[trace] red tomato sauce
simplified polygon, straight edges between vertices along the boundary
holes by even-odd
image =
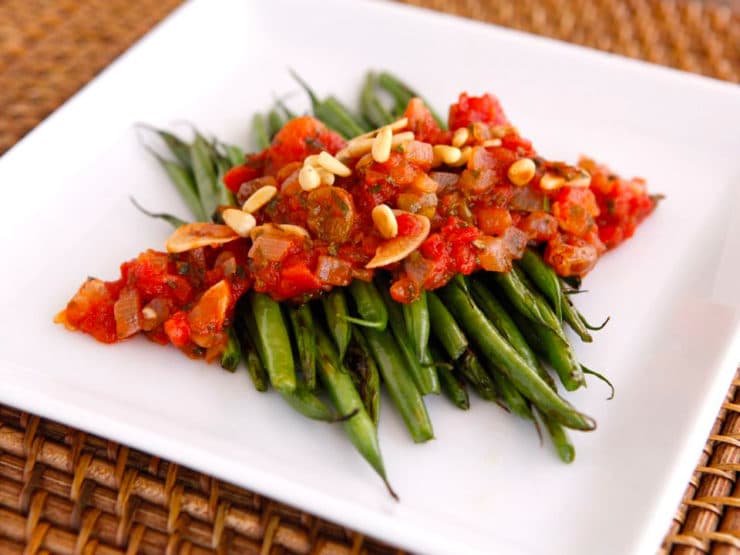
[[[368,153],[343,160],[352,173],[308,191],[301,186],[300,175],[308,157],[321,153],[340,154],[348,143],[313,117],[299,117],[288,122],[265,151],[248,155],[244,164],[227,172],[223,184],[235,194],[240,204],[265,185],[276,187],[279,193],[254,215],[260,232],[251,237],[174,254],[148,251],[121,266],[120,279],[108,283],[94,278],[85,282],[56,320],[109,344],[141,332],[160,344],[170,342],[191,356],[217,357],[223,349],[237,300],[249,289],[269,294],[276,300],[304,301],[356,279],[371,280],[377,270],[368,263],[385,248],[414,245],[402,258],[379,266],[392,274],[391,296],[401,303],[411,302],[423,291],[442,287],[455,275],[481,271],[507,272],[528,245],[541,248],[548,263],[562,276],[583,276],[593,268],[601,254],[629,238],[656,206],[656,199],[648,195],[643,179],[622,179],[592,160],[582,159],[577,167],[543,159],[510,123],[496,98],[488,94],[476,98],[463,93],[449,111],[449,131],[441,129],[420,99],[412,99],[404,115],[409,123],[395,133],[412,132],[414,137],[394,146],[387,160],[379,163]],[[396,210],[397,237],[386,239],[371,218],[373,208],[383,203]],[[456,130],[467,129],[465,144],[459,145],[463,162],[445,165],[435,153],[435,145],[451,145]],[[518,183],[512,165],[524,159],[533,169],[527,183]]]

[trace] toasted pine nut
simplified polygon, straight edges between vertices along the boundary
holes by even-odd
[[[576,177],[567,181],[565,185],[572,187],[580,187],[582,188],[589,187],[591,182],[591,176],[586,170],[579,168],[579,175]]]
[[[404,132],[393,135],[392,143],[392,147],[398,146],[406,142],[413,141],[415,138],[414,132],[409,131]]]
[[[284,232],[302,236],[310,239],[310,235],[307,230],[300,226],[291,224],[278,224],[278,228]]]
[[[249,236],[251,230],[255,227],[256,223],[255,217],[244,211],[232,208],[228,208],[222,213],[222,217],[225,223],[235,232],[241,237],[245,237]]]
[[[387,239],[390,239],[394,237],[398,234],[398,224],[395,216],[391,208],[385,204],[381,204],[374,207],[372,211],[371,216],[376,227],[382,236]]]
[[[459,161],[461,156],[461,150],[456,147],[445,145],[434,145],[433,148],[434,159],[439,162],[436,165],[443,163],[448,164],[453,164]]]
[[[455,147],[463,147],[468,140],[470,136],[469,130],[465,127],[461,127],[456,130],[453,135],[451,143]]]
[[[386,126],[381,128],[373,141],[372,150],[371,150],[373,159],[377,162],[382,163],[386,162],[390,158],[393,134],[391,128]]]
[[[154,309],[149,306],[147,306],[142,309],[142,315],[145,320],[147,320],[151,321],[156,319],[157,317],[157,313]]]
[[[318,165],[332,173],[341,177],[347,177],[351,175],[351,171],[348,167],[326,151],[322,151],[319,155],[317,161]]]
[[[304,164],[299,173],[298,180],[303,191],[310,191],[320,186],[321,182],[321,178],[315,167],[309,164]]]
[[[490,139],[483,142],[482,145],[484,147],[499,147],[503,144],[502,143],[501,139],[497,138],[493,138],[495,139]]]
[[[541,189],[546,190],[556,190],[565,185],[565,179],[561,176],[550,173],[546,173],[541,177],[539,185]]]
[[[472,146],[464,146],[460,151],[460,157],[457,161],[453,163],[449,163],[449,165],[454,166],[461,166],[467,163],[470,157],[472,150]]]
[[[316,170],[320,178],[321,185],[333,185],[335,180],[335,174],[329,171],[324,168],[319,166]]]
[[[510,181],[517,186],[523,186],[529,183],[534,178],[536,171],[535,163],[530,158],[523,158],[512,163],[508,170],[507,174]]]
[[[258,211],[275,197],[277,193],[277,187],[270,185],[266,185],[255,191],[243,204],[242,209],[244,212],[254,213]]]

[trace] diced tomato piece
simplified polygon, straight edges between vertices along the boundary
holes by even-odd
[[[321,282],[314,274],[306,264],[298,263],[285,267],[280,274],[280,281],[273,297],[281,300],[297,297],[304,294],[313,293],[321,288]]]
[[[411,98],[404,114],[409,120],[408,128],[414,133],[416,140],[433,144],[445,143],[449,142],[449,133],[442,130],[423,101],[418,98]]]
[[[478,227],[483,233],[491,235],[502,235],[506,229],[512,225],[512,218],[508,209],[502,207],[488,206],[483,206],[475,211],[476,218]]]
[[[445,249],[444,241],[439,233],[433,233],[421,244],[420,251],[424,257],[433,260],[438,260],[443,256]]]
[[[223,177],[223,183],[232,193],[237,193],[242,184],[258,177],[260,172],[259,168],[252,166],[245,165],[232,167]]]
[[[481,122],[491,125],[509,125],[509,122],[504,113],[498,100],[494,97],[487,93],[480,97],[470,97],[467,93],[463,92],[459,97],[458,102],[450,106],[449,115],[449,128],[453,130],[463,127],[465,127],[474,122]]]
[[[164,331],[172,344],[178,347],[185,347],[190,341],[191,332],[188,320],[188,315],[183,311],[179,311],[164,323]]]
[[[274,138],[266,154],[265,175],[275,175],[285,165],[294,162],[301,162],[308,156],[325,150],[333,154],[343,147],[345,142],[341,136],[327,128],[322,122],[310,116],[301,116],[287,122]]]

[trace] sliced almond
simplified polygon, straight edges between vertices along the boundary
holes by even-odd
[[[420,231],[413,235],[397,236],[391,239],[385,241],[376,248],[375,256],[370,260],[366,266],[369,269],[381,267],[397,262],[405,258],[419,247],[427,237],[430,231],[430,221],[426,217],[397,210],[393,210],[396,216],[404,214],[417,220],[420,224]]]
[[[238,234],[228,226],[218,224],[197,222],[184,225],[175,230],[166,242],[166,250],[171,253],[179,253],[207,246],[214,246],[224,244],[239,238]]]

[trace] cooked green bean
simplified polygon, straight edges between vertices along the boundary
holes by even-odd
[[[261,113],[255,113],[252,120],[253,140],[258,150],[264,150],[270,146],[270,137],[264,117]]]
[[[468,342],[464,333],[452,315],[439,298],[435,292],[427,292],[427,300],[432,333],[442,346],[452,360],[457,360],[465,352],[468,347]]]
[[[531,249],[527,249],[519,263],[524,271],[554,308],[560,320],[565,320],[584,342],[591,342],[592,338],[580,316],[563,290],[560,279],[551,267],[545,263],[539,255]]]
[[[282,393],[291,393],[295,391],[297,382],[291,345],[288,333],[279,304],[273,300],[267,295],[259,293],[253,293],[250,297],[250,306],[256,326],[257,335],[259,339],[258,345],[263,363],[266,369],[273,387]]]
[[[368,72],[365,83],[362,90],[360,101],[362,114],[364,118],[374,126],[379,128],[391,122],[393,119],[392,115],[388,112],[380,101],[375,93],[376,76],[372,72]]]
[[[144,208],[137,202],[133,196],[128,197],[132,203],[138,211],[151,218],[160,219],[168,223],[172,226],[176,228],[186,224],[187,222],[178,217],[171,214],[165,213],[154,213],[149,211]]]
[[[313,390],[316,385],[316,344],[315,329],[312,312],[309,303],[305,303],[299,306],[291,306],[287,307],[287,311],[296,347],[296,353],[300,364],[300,368],[306,385],[309,390]]]
[[[422,365],[422,360],[414,352],[411,346],[404,321],[403,312],[399,304],[393,300],[385,283],[381,281],[377,288],[380,292],[388,312],[390,327],[401,352],[402,356],[406,363],[406,370],[411,376],[419,392],[423,395],[439,392],[439,380],[433,365]]]
[[[317,330],[318,363],[319,375],[337,411],[341,414],[348,414],[356,410],[356,414],[344,423],[344,428],[354,446],[384,481],[391,495],[397,500],[397,496],[388,482],[379,444],[376,427],[373,421],[364,408],[363,402],[353,383],[348,371],[343,367],[337,352],[329,338],[319,326]]]
[[[268,124],[268,135],[270,142],[284,125],[285,122],[281,116],[275,109],[269,111],[267,118]]]
[[[198,196],[206,219],[210,220],[216,209],[219,203],[219,195],[217,184],[216,169],[210,151],[210,147],[208,143],[202,136],[198,134],[193,144],[190,145],[190,153]]]
[[[255,322],[250,308],[240,301],[235,311],[237,315],[236,322],[244,359],[250,377],[256,390],[262,392],[267,391],[268,387],[269,379],[259,354],[263,350],[258,346],[259,336]]]
[[[245,161],[245,153],[239,146],[226,144],[224,146],[226,153],[226,157],[229,161],[232,168],[233,167],[243,164]]]
[[[354,302],[356,308],[362,319],[350,318],[348,320],[358,325],[365,327],[372,327],[383,331],[386,327],[388,322],[388,312],[382,297],[373,283],[355,279],[350,284],[348,288]]]
[[[341,288],[335,288],[321,298],[326,320],[331,335],[335,342],[339,353],[340,359],[343,359],[348,345],[351,338],[352,329],[349,320],[350,317],[345,294]]]
[[[464,328],[468,336],[478,347],[482,355],[498,368],[502,370],[520,392],[544,413],[571,428],[583,430],[593,430],[596,425],[593,419],[577,411],[563,399],[556,394],[538,374],[536,369],[532,368],[500,334],[474,302],[466,288],[464,282],[454,278],[451,283],[441,289],[441,295],[457,320]]]
[[[560,459],[566,463],[571,463],[575,457],[575,449],[569,438],[565,429],[560,423],[542,414],[544,425]]]
[[[495,384],[472,350],[468,349],[455,362],[455,368],[484,400],[497,400],[498,394]]]
[[[166,146],[180,164],[189,171],[191,166],[191,160],[189,150],[189,145],[184,141],[175,135],[167,131],[144,124],[139,124],[139,126],[156,133],[162,140]]]
[[[403,113],[409,101],[414,97],[420,97],[425,104],[441,129],[447,129],[446,122],[435,112],[427,101],[416,92],[396,77],[388,72],[381,72],[378,77],[378,83],[383,88],[393,97],[396,102],[396,115],[399,116]]]
[[[349,369],[354,383],[362,399],[367,412],[375,424],[378,425],[380,410],[380,378],[378,369],[364,337],[361,333],[355,332],[345,357],[345,366]]]
[[[188,168],[178,163],[165,159],[150,149],[150,152],[157,160],[163,168],[179,194],[191,212],[196,221],[207,221],[208,219],[203,209],[194,178]]]
[[[554,310],[559,320],[563,321],[563,293],[559,277],[549,265],[547,265],[537,253],[531,249],[526,249],[518,264],[543,295],[550,303]]]
[[[456,406],[462,410],[468,410],[470,406],[469,396],[465,382],[453,368],[452,363],[446,363],[442,350],[432,348],[432,355],[435,362],[441,386],[441,390],[450,401]]]
[[[337,416],[314,392],[310,390],[303,384],[299,383],[294,391],[290,392],[281,392],[281,395],[292,408],[304,416],[311,419],[330,423],[344,421],[344,415]]]
[[[532,321],[547,327],[567,340],[557,317],[545,300],[541,295],[531,288],[521,273],[515,268],[508,272],[491,272],[487,273],[498,286],[515,309]]]
[[[222,368],[231,372],[235,372],[241,360],[241,350],[239,341],[233,328],[233,327],[228,330],[228,341],[224,351],[221,356],[220,363]]]
[[[413,380],[406,369],[400,350],[390,330],[380,331],[362,327],[361,332],[366,339],[370,350],[377,364],[385,384],[395,405],[399,411],[412,437],[415,442],[423,442],[433,438],[433,429],[422,397]]]
[[[406,303],[402,304],[402,308],[407,335],[410,339],[415,353],[421,359],[427,348],[430,331],[430,319],[427,301],[427,294],[425,290],[422,290],[419,298],[410,303]]]

